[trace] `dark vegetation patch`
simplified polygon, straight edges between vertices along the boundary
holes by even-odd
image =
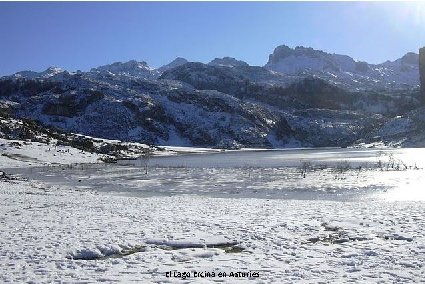
[[[0,181],[7,181],[16,180],[16,178],[6,173],[7,172],[0,171]]]
[[[55,115],[67,117],[73,117],[82,112],[83,112],[88,105],[104,98],[104,94],[98,91],[92,91],[90,90],[85,92],[85,95],[79,96],[72,94],[61,95],[56,101],[51,101],[47,102],[43,105],[42,112],[44,114],[51,115]]]
[[[17,94],[20,94],[24,96],[32,96],[44,92],[51,91],[55,93],[59,93],[63,91],[59,82],[46,81],[42,80],[13,79],[2,79],[0,82],[0,97],[6,97]]]
[[[167,114],[163,106],[157,103],[153,102],[139,102],[128,100],[121,102],[125,107],[131,111],[138,125],[151,132],[156,133],[160,137],[166,140],[168,139],[168,134],[167,129],[163,127],[163,124],[168,124],[172,122],[172,118]]]

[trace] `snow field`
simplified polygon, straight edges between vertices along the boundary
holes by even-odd
[[[0,257],[0,282],[26,282],[49,283],[54,281],[91,283],[100,282],[200,283],[221,280],[225,282],[283,283],[298,282],[309,283],[326,282],[353,283],[421,282],[425,277],[423,264],[425,260],[424,213],[423,202],[341,202],[317,200],[304,200],[217,198],[191,195],[139,198],[82,190],[63,189],[28,181],[1,181],[0,186],[0,238],[2,242]],[[204,271],[215,273],[237,271],[245,272],[258,270],[259,278],[194,278],[192,273]],[[167,271],[190,272],[191,277],[184,279],[165,276]],[[230,249],[237,242],[237,249]]]

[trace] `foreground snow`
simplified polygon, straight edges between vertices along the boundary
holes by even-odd
[[[425,228],[423,202],[372,202],[366,201],[344,202],[304,200],[216,198],[185,195],[161,197],[135,198],[91,191],[63,189],[28,181],[0,181],[0,216],[2,245],[0,249],[0,282],[51,282],[55,281],[72,282],[123,282],[138,281],[162,283],[183,281],[181,277],[167,277],[167,272],[186,272],[187,280],[199,282],[200,278],[194,278],[194,272],[214,272],[216,277],[201,280],[247,281],[284,283],[303,281],[308,283],[327,282],[418,282],[424,279],[425,247],[425,238],[423,234]],[[258,272],[259,277],[218,278],[218,272],[226,272],[228,276],[232,272]]]

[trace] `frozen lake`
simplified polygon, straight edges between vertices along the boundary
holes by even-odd
[[[287,199],[360,200],[368,199],[393,200],[425,200],[425,194],[420,186],[424,181],[424,165],[425,149],[327,149],[253,150],[152,157],[148,160],[132,161],[121,161],[117,164],[79,165],[71,167],[59,166],[8,170],[11,172],[35,180],[82,190],[87,189],[118,194],[131,195],[143,197],[184,194],[207,195],[212,197]],[[147,164],[148,170],[147,175],[144,168]]]
[[[424,164],[424,160],[419,157],[425,157],[425,149],[420,148],[388,149],[322,148],[317,149],[287,149],[265,150],[254,150],[232,151],[219,153],[197,154],[199,155],[190,154],[175,156],[153,157],[150,161],[150,166],[167,167],[209,168],[245,168],[243,167],[264,168],[297,167],[302,163],[306,161],[319,165],[323,165],[334,166],[340,162],[348,161],[353,166],[372,164],[380,160],[384,160],[392,155],[406,163],[413,164]]]

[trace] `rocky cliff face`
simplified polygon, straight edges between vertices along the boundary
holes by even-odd
[[[422,104],[425,104],[425,47],[424,47],[419,50],[419,66],[420,78],[421,90],[421,94]]]
[[[361,90],[398,90],[415,89],[419,86],[418,54],[411,52],[394,61],[387,61],[381,64],[369,64],[365,62],[357,61],[346,55],[327,53],[323,51],[304,47],[297,47],[293,48],[283,45],[277,47],[269,57],[269,61],[264,67],[269,70],[291,76],[298,76],[303,77],[312,76],[320,78],[338,85],[346,89],[358,91]]]

